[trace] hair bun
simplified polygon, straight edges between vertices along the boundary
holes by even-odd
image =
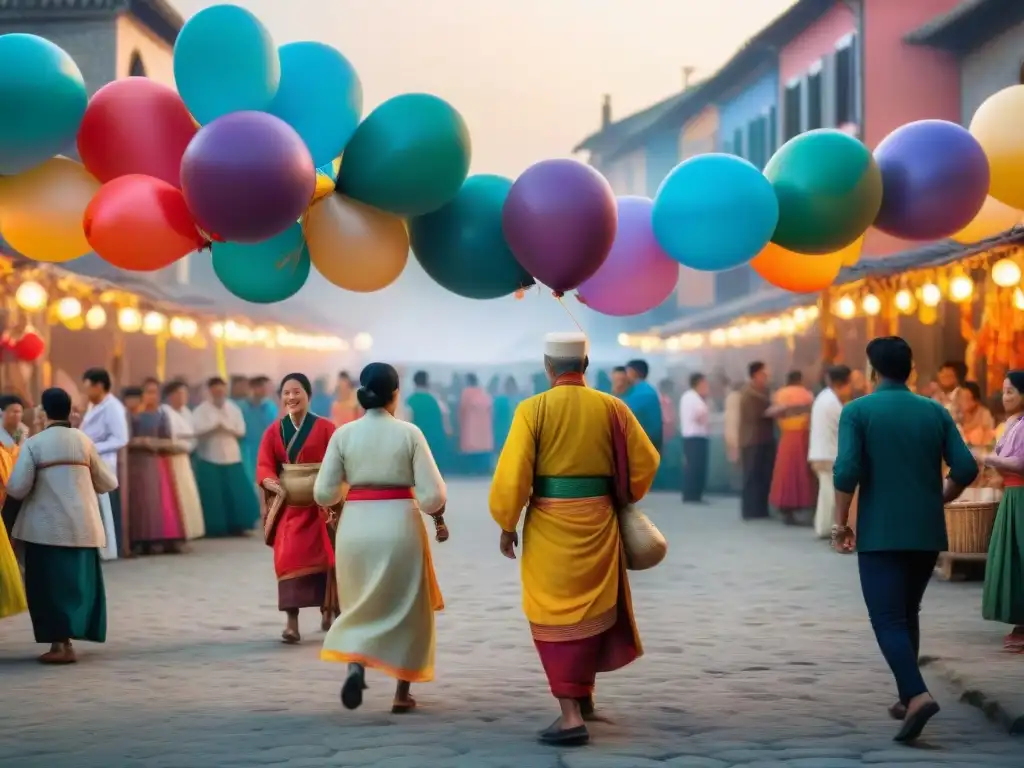
[[[357,401],[364,410],[368,410],[383,407],[385,404],[379,394],[362,385],[356,392]]]

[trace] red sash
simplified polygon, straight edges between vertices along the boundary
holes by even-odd
[[[1024,487],[1024,476],[1013,474],[1003,475],[1003,484],[1005,488],[1018,487]]]
[[[349,488],[345,498],[346,502],[363,501],[411,500],[414,498],[412,487],[387,487],[357,486]]]

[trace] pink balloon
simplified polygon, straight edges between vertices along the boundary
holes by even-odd
[[[652,222],[653,201],[645,197],[626,196],[617,198],[618,227],[612,248],[606,260],[594,275],[580,285],[577,291],[581,301],[595,311],[612,316],[625,316],[641,314],[654,308],[667,299],[676,289],[679,273],[679,263],[667,255],[659,245],[653,233]]]

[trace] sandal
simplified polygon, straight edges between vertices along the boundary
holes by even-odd
[[[297,644],[301,642],[301,637],[298,631],[287,627],[282,633],[281,638],[283,643],[288,644]]]
[[[416,708],[416,700],[411,695],[407,695],[404,699],[397,699],[399,698],[393,699],[392,714],[406,714],[412,711]]]

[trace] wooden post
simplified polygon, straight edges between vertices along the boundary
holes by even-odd
[[[832,289],[827,289],[819,295],[818,305],[819,313],[818,319],[821,336],[821,354],[823,366],[830,366],[836,362],[839,352],[835,326],[835,321],[832,311]]]

